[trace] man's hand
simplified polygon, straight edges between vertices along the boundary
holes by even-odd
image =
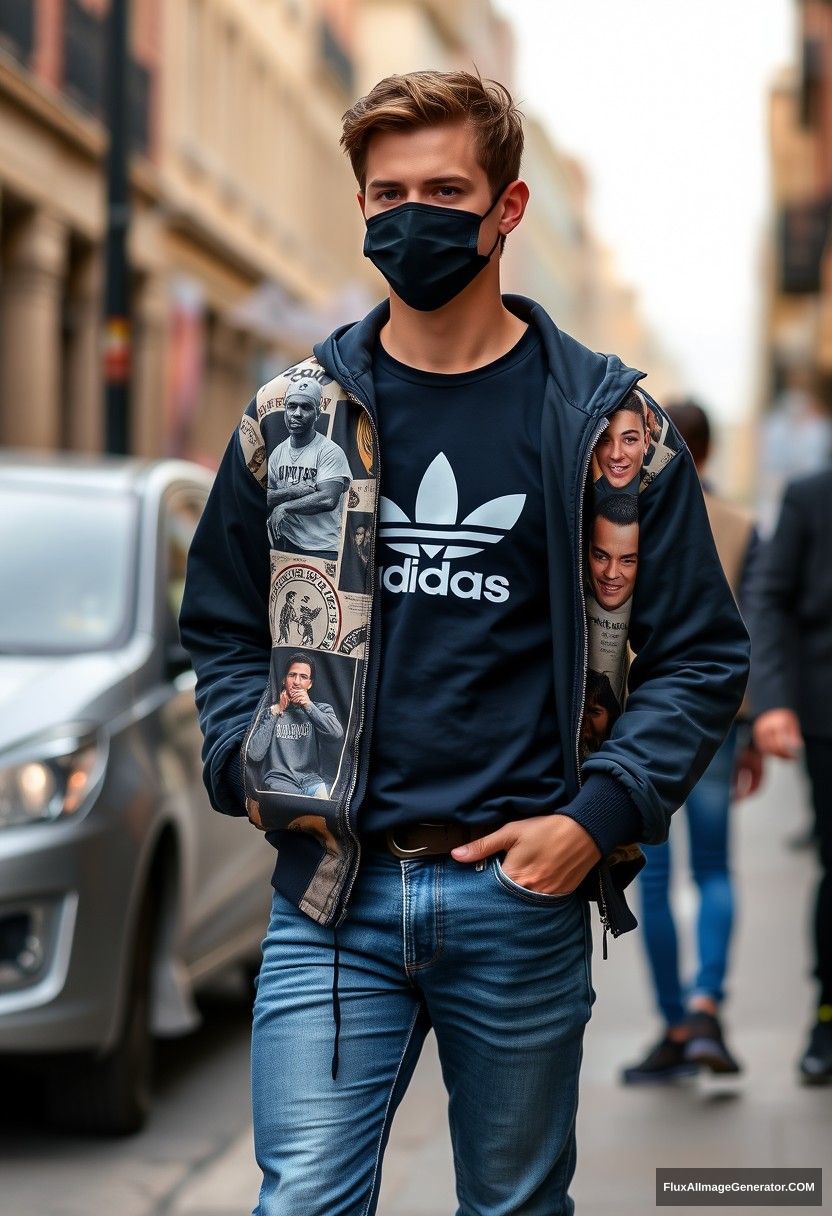
[[[279,701],[271,706],[271,712],[273,716],[279,716],[283,714],[287,708],[289,703],[289,695],[285,689],[283,689],[280,694]]]
[[[478,861],[500,851],[506,851],[503,870],[513,881],[530,890],[548,894],[569,894],[576,889],[589,871],[601,858],[600,851],[586,830],[574,820],[561,813],[509,822],[495,832],[452,850],[452,855],[456,860],[467,863]]]
[[[310,705],[311,699],[307,691],[303,689],[294,689],[289,695],[292,704],[306,707]]]
[[[803,740],[797,715],[790,709],[782,708],[766,711],[755,720],[753,731],[755,744],[761,752],[785,759],[795,759],[803,749]]]
[[[262,831],[266,830],[261,818],[259,809],[259,805],[253,798],[246,798],[246,809],[249,820],[255,827]]]
[[[736,757],[732,779],[731,798],[736,801],[756,793],[760,786],[763,773],[763,754],[755,747],[750,745],[740,750]]]

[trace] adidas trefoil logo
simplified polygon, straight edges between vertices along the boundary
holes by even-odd
[[[417,558],[421,551],[431,558],[453,559],[481,552],[486,545],[497,543],[516,524],[525,503],[526,494],[509,494],[488,501],[457,523],[458,503],[457,483],[451,466],[446,456],[440,452],[429,465],[423,476],[417,493],[414,522],[391,500],[383,496],[380,500],[380,535],[393,550]]]
[[[386,567],[382,573],[384,584],[390,591],[415,591],[418,585],[425,593],[480,599],[483,593],[483,575],[458,569],[452,577],[450,564],[452,560],[482,552],[489,545],[497,544],[513,527],[525,506],[526,494],[504,495],[485,502],[458,523],[458,490],[453,470],[446,456],[440,452],[426,469],[418,489],[413,522],[393,500],[382,496],[379,503],[380,519],[379,535],[389,548],[406,556],[405,564]],[[490,576],[485,581],[485,598],[498,601],[508,598],[508,582],[503,576]],[[441,565],[420,569],[419,560],[423,556],[441,561]]]

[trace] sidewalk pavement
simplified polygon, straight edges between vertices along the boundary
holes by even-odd
[[[806,823],[804,780],[792,766],[777,762],[769,766],[763,793],[735,808],[733,823],[739,923],[735,940],[726,1014],[729,1041],[746,1068],[739,1082],[699,1080],[682,1087],[626,1090],[616,1082],[620,1065],[633,1061],[656,1036],[660,1025],[650,1003],[638,930],[610,943],[608,960],[601,960],[600,934],[596,934],[592,981],[598,995],[586,1036],[578,1124],[578,1167],[572,1190],[578,1216],[644,1216],[655,1209],[655,1167],[772,1166],[815,1167],[829,1163],[832,1146],[832,1087],[811,1089],[797,1085],[795,1068],[812,1012],[813,989],[809,971],[808,925],[815,867],[810,854],[786,850],[783,840]],[[395,1121],[384,1163],[379,1216],[450,1216],[455,1210],[451,1153],[445,1118],[445,1098],[432,1035]],[[249,1129],[180,1191],[168,1211],[171,1216],[240,1216],[254,1206],[259,1182]],[[677,904],[689,947],[696,895],[683,874],[687,835],[681,815],[674,828]],[[825,1204],[814,1211],[832,1211],[832,1173],[828,1172]],[[731,1213],[758,1213],[760,1207],[730,1207]]]

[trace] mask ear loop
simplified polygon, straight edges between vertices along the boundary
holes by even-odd
[[[511,182],[506,182],[498,191],[492,203],[485,213],[481,217],[481,223],[493,211],[500,199],[504,191]],[[486,255],[483,255],[489,262],[501,238],[502,234],[498,232],[492,247]]]

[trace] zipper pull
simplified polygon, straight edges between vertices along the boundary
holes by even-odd
[[[607,947],[607,927],[606,922],[603,927],[602,946],[602,959],[605,960],[608,958]]]

